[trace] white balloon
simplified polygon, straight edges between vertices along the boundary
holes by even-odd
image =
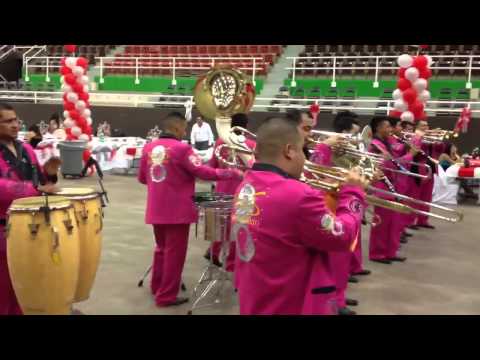
[[[418,91],[416,92],[420,93],[427,88],[428,84],[426,79],[420,78],[419,78],[413,83],[413,87]]]
[[[65,77],[62,75],[60,78],[60,82],[63,84],[65,84]]]
[[[67,117],[63,123],[66,129],[67,128],[72,128],[74,125],[74,123],[72,119],[68,118]]]
[[[84,70],[83,68],[79,66],[75,66],[72,70],[73,74],[78,77],[83,76],[84,74]]]
[[[78,137],[80,140],[84,140],[89,141],[90,139],[88,135],[86,134],[82,134]]]
[[[65,110],[63,113],[63,115],[65,119],[69,118],[69,111]]]
[[[407,68],[411,66],[413,62],[413,58],[409,55],[407,54],[403,54],[399,56],[397,60],[399,66],[403,68]]]
[[[84,85],[83,90],[85,93],[88,93],[89,89],[88,85]]]
[[[86,107],[83,111],[83,114],[82,115],[86,118],[91,117],[91,110],[87,108]]]
[[[429,91],[427,90],[423,90],[418,96],[418,97],[420,100],[425,102],[429,100],[431,96]]]
[[[408,108],[407,104],[401,99],[399,99],[394,102],[394,108],[398,111],[403,112],[407,110]]]
[[[406,111],[401,114],[400,118],[402,121],[413,122],[414,120],[414,115],[413,113],[409,111]]]
[[[79,127],[75,126],[74,126],[71,131],[71,132],[73,135],[78,137],[79,136],[82,134],[82,130]]]
[[[75,108],[79,111],[81,111],[86,108],[86,104],[85,101],[82,100],[78,100],[75,105]]]
[[[88,85],[89,81],[89,80],[88,76],[84,75],[80,78],[80,83],[84,85]]]
[[[73,69],[76,65],[77,59],[74,57],[67,57],[65,61],[66,66],[72,69],[73,71]]]
[[[61,88],[61,90],[65,93],[73,92],[72,91],[72,89],[70,85],[64,83]]]
[[[395,89],[392,94],[393,99],[396,100],[403,98],[403,94],[401,90],[399,89]]]
[[[405,78],[409,80],[413,83],[414,82],[418,79],[419,75],[419,73],[418,69],[414,67],[409,67],[405,72]]]
[[[66,94],[68,95],[66,96],[69,101],[75,103],[77,102],[79,98],[78,99],[78,95],[74,92],[70,92]]]
[[[91,117],[87,117],[86,120],[86,121],[89,126],[93,126],[92,125],[93,122]]]

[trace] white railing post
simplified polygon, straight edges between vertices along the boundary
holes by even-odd
[[[336,87],[336,80],[335,82],[336,76],[336,57],[333,57],[333,69],[332,78],[331,87]]]
[[[253,58],[253,65],[252,80],[253,86],[256,86],[255,78],[256,68],[256,60],[257,59]]]
[[[49,59],[47,56],[46,61],[46,75],[45,80],[46,82],[50,82],[49,71]]]
[[[100,60],[100,77],[99,81],[101,85],[102,84],[104,83],[103,72],[103,57],[101,57]]]
[[[295,75],[296,71],[296,59],[294,56],[293,60],[293,64],[292,65],[293,69],[292,74],[292,79],[290,85],[292,87],[296,87]]]
[[[375,77],[374,83],[373,84],[373,88],[378,88],[379,86],[378,78],[379,70],[379,58],[377,55],[376,60]]]
[[[472,88],[471,78],[472,66],[473,60],[473,56],[470,56],[469,61],[468,73],[468,77],[466,85],[467,90]]]
[[[390,112],[391,107],[390,106],[390,100],[388,100],[387,103],[387,115],[386,113],[387,117]]]
[[[177,83],[176,78],[176,71],[175,73],[176,67],[176,59],[177,58],[173,57],[172,66],[173,66],[172,73],[172,80],[171,84],[174,86],[176,86]]]
[[[28,82],[30,81],[28,69],[28,64],[29,58],[26,58],[25,61],[25,81]]]
[[[137,84],[137,86],[140,82],[138,75],[139,75],[139,66],[138,57],[136,57],[135,60],[135,84]]]
[[[37,93],[35,90],[34,95],[34,103],[37,104]]]

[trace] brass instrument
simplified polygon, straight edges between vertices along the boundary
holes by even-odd
[[[366,199],[369,204],[389,209],[398,212],[406,214],[414,213],[427,216],[454,223],[460,222],[463,218],[463,214],[453,209],[431,203],[426,202],[397,193],[380,189],[369,185],[366,189],[368,193]],[[313,179],[308,179],[303,176],[302,180],[310,185],[324,190],[330,192],[338,192],[341,183],[345,182],[348,170],[342,168],[328,167],[315,164],[308,161],[305,164],[305,170],[317,178]],[[443,215],[432,212],[423,211],[397,201],[383,199],[371,194],[378,193],[395,197],[396,198],[420,205],[427,206],[447,213],[449,215]],[[322,177],[336,180],[335,184],[321,180]],[[364,173],[369,180],[374,179],[371,173]]]
[[[324,131],[312,130],[312,134],[317,138],[310,137],[310,143],[315,144],[319,144],[322,137],[328,137],[337,136],[343,139],[345,143],[331,147],[341,156],[333,156],[333,162],[337,165],[343,167],[350,168],[354,166],[359,166],[364,167],[362,164],[367,160],[378,169],[424,179],[428,179],[432,177],[432,170],[429,165],[415,162],[392,158],[391,160],[399,169],[392,169],[384,166],[384,162],[385,160],[382,154],[370,152],[358,149],[356,146],[364,141],[359,138],[361,137],[346,134]],[[406,169],[401,163],[404,163],[408,165],[415,165],[419,167],[423,167],[427,170],[427,175],[424,175],[412,172]]]
[[[195,104],[199,112],[205,117],[209,119],[215,119],[217,131],[223,142],[229,145],[239,145],[241,139],[235,138],[235,133],[230,133],[231,121],[231,115],[238,113],[247,113],[253,105],[255,97],[255,88],[249,77],[232,66],[223,64],[216,65],[204,75],[199,77],[194,88],[194,96]],[[245,154],[240,155],[246,164],[249,160]]]
[[[412,142],[412,140],[408,140],[404,138],[399,137],[396,135],[391,135],[399,141],[409,146],[410,147],[415,151],[416,151],[420,154],[425,157],[431,162],[436,165],[440,164],[438,163],[440,162],[436,159],[435,159],[427,154],[422,150],[416,147]]]
[[[422,136],[422,142],[429,144],[439,143],[444,141],[453,139],[458,137],[458,133],[454,131],[445,130],[437,128],[439,129],[431,129],[424,131],[425,135]],[[411,141],[416,134],[411,132],[402,131],[402,135],[407,141]]]

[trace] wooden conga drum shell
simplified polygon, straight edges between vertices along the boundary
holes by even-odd
[[[79,230],[80,252],[80,266],[78,283],[75,298],[75,302],[79,302],[87,300],[90,296],[96,276],[100,260],[102,243],[102,238],[103,216],[100,196],[95,190],[88,188],[63,188],[57,195],[65,197],[71,201],[74,208]]]
[[[13,201],[9,211],[7,238],[7,262],[14,290],[19,304],[24,314],[29,315],[39,314],[50,315],[63,315],[70,314],[77,286],[79,270],[79,236],[73,208],[68,199],[59,197],[49,197],[48,202],[50,210],[50,223],[47,224],[45,216],[39,209],[46,204],[44,197],[31,197]]]

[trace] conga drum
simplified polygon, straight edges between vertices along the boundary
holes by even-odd
[[[103,212],[100,198],[100,194],[93,189],[87,188],[63,188],[57,195],[68,198],[72,203],[77,221],[79,231],[80,251],[80,264],[78,284],[75,296],[75,302],[80,302],[88,299],[94,282],[99,264],[101,254],[103,219]]]
[[[77,287],[79,268],[79,234],[74,212],[71,202],[65,197],[48,197],[48,205],[45,197],[32,197],[15,200],[10,207],[7,228],[7,262],[14,290],[19,304],[24,314],[29,315],[65,315],[70,314]]]

